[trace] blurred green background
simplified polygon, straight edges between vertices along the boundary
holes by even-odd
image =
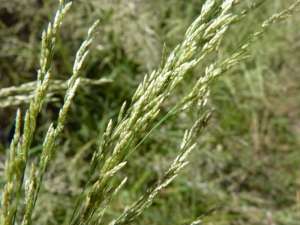
[[[208,107],[216,109],[213,119],[200,138],[187,166],[172,184],[162,191],[154,203],[134,224],[180,224],[203,214],[216,207],[215,211],[203,219],[203,224],[272,224],[295,225],[300,224],[300,89],[300,12],[290,19],[276,24],[250,48],[251,57],[228,72],[212,86]],[[130,100],[143,76],[159,66],[163,43],[166,42],[168,54],[182,40],[186,29],[199,14],[204,0],[114,0],[110,1],[90,0],[76,0],[67,14],[60,31],[52,68],[52,78],[67,80],[72,72],[72,66],[77,49],[85,38],[88,28],[96,19],[101,18],[100,31],[90,50],[90,54],[81,73],[83,77],[92,79],[109,78],[115,81],[104,85],[80,87],[71,106],[64,133],[60,138],[60,149],[46,174],[34,217],[35,224],[68,224],[77,197],[86,181],[91,155],[97,150],[107,123],[110,118],[116,119],[122,103]],[[39,63],[41,32],[52,19],[59,2],[55,0],[0,0],[0,88],[20,85],[35,80]],[[179,117],[164,124],[129,158],[127,166],[116,177],[120,180],[128,176],[128,182],[114,199],[103,220],[104,225],[121,214],[125,207],[137,200],[146,189],[164,174],[178,153],[184,130],[192,126],[195,119],[195,112],[191,110],[178,115]],[[231,27],[223,39],[218,57],[224,57],[252,32],[259,28],[263,20],[293,4],[293,0],[270,0],[249,15],[242,22]],[[55,95],[58,101],[46,103],[40,115],[31,152],[31,161],[36,163],[48,125],[56,119],[63,100],[63,92]],[[24,115],[27,105],[21,104],[0,109],[0,188],[4,185],[4,164],[6,152],[13,132],[13,125],[16,108],[20,107]],[[193,84],[213,59],[208,59],[188,74],[163,106],[162,117]],[[246,1],[233,9],[238,12],[254,2]]]

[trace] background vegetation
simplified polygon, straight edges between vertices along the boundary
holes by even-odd
[[[214,83],[208,105],[215,109],[214,117],[202,135],[188,165],[172,184],[162,191],[159,196],[136,224],[180,224],[207,212],[216,207],[215,211],[205,217],[203,224],[297,224],[300,220],[300,137],[300,100],[299,96],[300,80],[300,29],[300,13],[291,19],[275,25],[251,48],[251,57]],[[35,224],[67,224],[77,197],[85,183],[90,160],[100,143],[102,134],[110,118],[116,120],[123,101],[129,101],[145,74],[156,68],[160,64],[162,47],[165,41],[168,53],[181,41],[187,28],[200,13],[203,0],[180,1],[176,0],[115,0],[109,1],[79,0],[73,2],[72,8],[66,16],[58,37],[57,50],[54,57],[52,75],[54,79],[67,80],[72,72],[72,64],[77,49],[85,38],[87,27],[100,17],[100,32],[92,46],[90,54],[82,71],[84,77],[92,79],[108,78],[114,81],[105,84],[80,86],[71,107],[63,134],[60,138],[61,147],[46,174],[34,217]],[[0,1],[0,87],[18,86],[36,79],[36,70],[39,66],[40,39],[41,33],[57,8],[57,0]],[[163,125],[129,158],[128,165],[117,175],[121,182],[126,173],[128,181],[113,201],[102,222],[107,222],[121,214],[125,206],[133,202],[158,178],[162,176],[178,152],[173,152],[180,144],[184,129],[191,126],[195,118],[195,112],[183,112],[180,117]],[[232,51],[238,43],[258,28],[262,22],[273,14],[286,8],[295,1],[269,0],[246,18],[243,22],[229,29],[222,42],[219,52],[221,57]],[[0,108],[0,186],[4,186],[4,161],[13,131],[16,108],[27,109],[27,103]],[[63,101],[63,92],[56,92],[52,101],[47,102],[38,120],[38,127],[30,153],[32,162],[41,151],[43,138],[51,121],[55,120]],[[168,112],[170,108],[195,81],[197,76],[214,59],[208,59],[187,75],[184,80],[176,89],[176,94],[163,105],[163,111]],[[254,1],[246,1],[240,8],[250,5]]]

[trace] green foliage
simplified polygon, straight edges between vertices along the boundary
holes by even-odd
[[[296,224],[299,219],[299,185],[297,181],[300,159],[295,149],[299,148],[300,142],[297,138],[299,127],[294,121],[299,119],[297,95],[299,77],[293,75],[299,71],[295,54],[297,35],[297,15],[283,26],[275,23],[285,20],[295,13],[300,1],[282,1],[270,2],[263,0],[255,4],[243,0],[169,1],[122,0],[118,1],[90,1],[67,3],[61,0],[56,14],[42,34],[40,57],[39,52],[39,32],[51,18],[56,6],[55,1],[31,1],[26,2],[8,1],[0,5],[0,37],[3,44],[0,50],[1,63],[0,72],[8,76],[1,76],[0,105],[3,109],[0,116],[6,118],[8,110],[14,110],[13,106],[18,106],[13,136],[8,150],[0,155],[5,161],[0,172],[2,188],[0,224],[198,224],[202,221],[215,224]],[[13,123],[8,119],[3,120],[2,127]],[[36,68],[39,68],[36,82],[33,82]],[[86,35],[86,24],[93,24]],[[1,149],[8,148],[8,143],[4,141]],[[9,139],[8,128],[3,136]],[[6,15],[12,15],[10,20],[4,19]],[[276,44],[284,38],[282,46]],[[75,54],[74,64],[70,63]]]

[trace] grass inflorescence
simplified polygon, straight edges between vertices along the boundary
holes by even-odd
[[[272,48],[271,38],[267,34],[277,31],[272,26],[293,16],[300,5],[300,1],[291,1],[290,6],[283,2],[276,13],[271,10],[269,1],[263,0],[256,3],[240,0],[212,0],[202,1],[202,5],[193,1],[185,3],[180,10],[170,1],[164,5],[158,2],[134,1],[120,1],[118,6],[107,2],[100,5],[94,1],[83,4],[89,19],[77,8],[79,3],[61,1],[53,19],[49,16],[52,9],[48,2],[43,2],[40,11],[50,21],[42,34],[39,64],[32,62],[32,67],[38,66],[36,81],[22,82],[21,72],[8,65],[9,56],[4,57],[2,70],[11,77],[3,80],[10,85],[0,89],[0,106],[6,110],[20,105],[15,118],[14,133],[7,151],[1,174],[2,189],[0,224],[136,224],[199,224],[203,221],[213,221],[218,224],[294,223],[297,219],[300,201],[296,175],[298,158],[293,150],[280,165],[281,149],[299,146],[300,141],[293,137],[298,128],[272,115],[274,102],[278,93],[274,79],[267,85],[267,78],[262,77],[263,71],[269,71],[259,48]],[[83,22],[100,16],[100,20],[96,19],[83,38]],[[180,44],[168,43],[169,35],[176,32],[182,37]],[[274,160],[277,164],[273,169],[283,166],[279,177],[266,168]],[[17,12],[22,3],[1,6],[8,12]],[[190,25],[186,27],[179,26],[185,12],[196,16],[192,19],[185,17]],[[13,33],[5,22],[0,22],[4,33]],[[279,194],[289,186],[291,190],[286,198],[281,198]],[[67,42],[71,32],[71,40],[79,46],[77,51]],[[166,32],[164,45],[158,38],[158,32]],[[272,144],[271,138],[281,133],[277,146]],[[159,65],[155,70],[153,65],[158,64],[157,56],[162,47],[162,55]],[[270,13],[256,18],[262,8]],[[126,38],[135,31],[134,44]],[[230,72],[244,74],[245,77],[229,76]],[[68,58],[72,53],[76,57],[72,66]],[[265,89],[276,96],[268,100]],[[165,19],[158,16],[155,11],[165,12]],[[286,167],[291,169],[291,175],[285,175]],[[290,211],[280,210],[282,206],[288,206]],[[294,130],[293,134],[287,134],[291,125]],[[22,62],[12,50],[18,64]],[[263,200],[269,194],[274,200]],[[296,118],[295,114],[288,114],[288,118]],[[5,45],[14,45],[5,39]],[[150,75],[134,76],[145,72]],[[256,21],[252,27],[248,21]],[[250,128],[250,139],[246,136]]]

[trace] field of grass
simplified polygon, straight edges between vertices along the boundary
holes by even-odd
[[[187,158],[189,162],[169,185],[161,190],[153,202],[132,224],[184,224],[202,215],[202,224],[212,225],[282,225],[298,225],[300,220],[300,31],[300,12],[296,11],[291,18],[275,23],[249,47],[250,57],[242,61],[211,83],[208,101],[204,108],[213,110],[213,116],[197,140],[197,145]],[[186,30],[200,14],[204,0],[179,1],[175,0],[120,0],[104,1],[75,1],[65,17],[57,35],[51,70],[51,78],[62,83],[69,79],[77,50],[85,39],[88,28],[99,18],[98,34],[89,48],[90,52],[81,69],[80,76],[87,79],[80,84],[69,109],[64,128],[57,140],[58,148],[43,177],[31,224],[68,224],[79,196],[89,178],[90,163],[95,152],[97,152],[108,123],[111,118],[115,126],[118,122],[118,115],[124,101],[128,101],[127,110],[135,91],[146,75],[160,67],[164,42],[167,56],[183,41]],[[59,4],[56,0],[0,1],[0,188],[1,200],[6,182],[5,169],[5,159],[9,157],[9,146],[13,137],[16,109],[20,108],[23,119],[35,87],[13,91],[3,96],[1,90],[36,81],[37,71],[40,66],[41,33],[47,26],[48,21],[52,21]],[[126,160],[127,164],[115,175],[110,187],[117,185],[127,176],[127,181],[110,201],[100,224],[108,224],[119,216],[143,195],[150,186],[163,177],[179,153],[184,131],[191,129],[198,117],[195,101],[192,107],[165,121],[148,136]],[[229,26],[216,53],[208,56],[196,66],[188,71],[184,77],[162,104],[158,115],[150,126],[136,139],[140,141],[150,131],[195,84],[210,64],[228,56],[252,33],[258,30],[263,22],[273,15],[286,9],[296,1],[292,0],[282,0],[254,1],[246,0],[230,9],[232,13],[238,13],[255,3],[265,3],[251,10],[243,20]],[[37,164],[43,149],[44,138],[51,123],[57,124],[58,114],[64,103],[65,89],[53,84],[52,95],[47,98],[37,118],[37,124],[29,151],[28,167],[25,174],[25,181],[30,175],[31,163]],[[25,209],[22,198],[16,216],[16,221],[22,221]],[[100,173],[100,168],[92,177],[85,193],[91,190]]]

